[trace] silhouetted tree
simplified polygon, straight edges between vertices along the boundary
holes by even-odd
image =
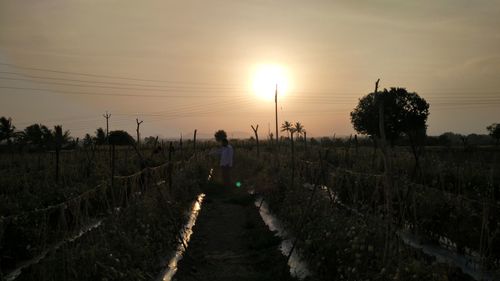
[[[438,143],[441,145],[448,147],[452,145],[452,139],[448,135],[452,133],[444,133],[439,136],[438,137]]]
[[[429,104],[422,98],[415,93],[409,93],[403,88],[392,88],[389,90],[385,89],[381,92],[378,92],[379,98],[376,98],[376,93],[371,93],[360,99],[358,105],[351,113],[351,121],[355,130],[362,134],[380,137],[378,122],[379,118],[378,113],[379,102],[382,102],[384,107],[384,121],[386,134],[389,140],[393,141],[403,134],[407,134],[411,131],[425,131],[427,118],[429,114]]]
[[[62,126],[60,125],[56,125],[53,132],[52,136],[53,144],[55,149],[56,157],[56,181],[59,181],[59,174],[60,152],[64,144],[68,143],[71,140],[69,131],[63,131]]]
[[[93,143],[94,140],[93,139],[90,135],[90,134],[87,133],[84,138],[83,141],[83,146],[86,147],[90,147]]]
[[[221,142],[223,139],[227,139],[227,133],[223,130],[218,130],[214,135],[215,138],[217,142]]]
[[[106,144],[106,133],[103,128],[98,128],[96,131],[96,144],[98,145],[102,145]]]
[[[50,149],[54,142],[54,136],[52,130],[47,127],[43,125],[41,125],[40,130],[41,128],[42,138],[42,142],[43,146],[47,149]]]
[[[40,147],[41,148],[43,145],[43,135],[40,124],[34,124],[25,128],[22,134],[23,135],[23,139],[25,143]]]
[[[290,122],[286,121],[285,120],[281,127],[281,131],[284,132],[286,132],[285,131],[289,133],[291,144],[292,160],[294,160],[294,151],[295,153],[294,146],[294,133],[298,132],[297,131],[297,130]]]
[[[32,124],[24,129],[20,134],[19,138],[21,142],[37,147],[39,149],[50,149],[53,144],[53,132],[47,127],[43,125],[39,124]]]
[[[12,141],[15,136],[15,126],[12,125],[12,119],[10,118],[0,117],[0,142],[5,141],[10,145]]]
[[[133,138],[128,132],[121,130],[117,130],[115,131],[111,131],[109,134],[109,140],[110,144],[115,145],[133,145],[135,142]]]
[[[382,101],[384,112],[384,128],[387,139],[393,144],[395,140],[404,134],[409,137],[417,168],[419,165],[419,150],[425,138],[427,126],[426,124],[429,113],[429,104],[422,98],[418,94],[410,92],[403,88],[392,88],[389,90],[385,89],[377,94],[371,93],[360,99],[358,105],[351,113],[351,121],[355,130],[360,133],[374,137],[380,137],[379,124],[379,106]]]
[[[290,137],[290,131],[293,126],[289,121],[284,121],[284,122],[281,126],[281,131],[283,132],[287,132],[289,137]]]
[[[307,141],[305,137],[306,136],[306,132],[303,125],[299,122],[296,122],[294,126],[295,132],[297,133],[297,137],[295,138],[299,139],[302,135],[304,138],[304,147],[306,147],[306,141]]]
[[[497,146],[500,142],[500,124],[498,123],[494,123],[489,126],[487,126],[487,130],[488,130],[490,136],[496,140],[496,144]]]
[[[295,132],[297,135],[297,139],[302,135],[304,131],[304,127],[303,126],[300,122],[296,122],[293,126],[295,130]]]
[[[148,136],[150,137],[146,137],[144,140],[145,145],[150,147],[154,147],[154,146],[156,142],[156,137],[152,136]]]

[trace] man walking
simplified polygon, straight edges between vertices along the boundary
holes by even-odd
[[[222,143],[222,147],[220,151],[220,164],[222,175],[224,186],[228,187],[232,186],[231,171],[233,164],[233,149],[232,147],[228,142],[227,138],[225,138],[220,142]]]

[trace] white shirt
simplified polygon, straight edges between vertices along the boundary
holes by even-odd
[[[221,148],[220,153],[220,166],[225,166],[232,167],[233,163],[233,150],[232,146],[228,144],[227,146]]]

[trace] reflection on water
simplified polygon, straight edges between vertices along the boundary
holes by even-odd
[[[182,259],[183,255],[186,250],[188,243],[193,232],[192,229],[196,222],[205,194],[200,194],[195,202],[194,202],[190,212],[188,221],[181,231],[180,236],[182,239],[181,244],[177,247],[176,251],[168,263],[167,268],[162,275],[160,280],[166,281],[170,281],[173,277],[177,271],[177,266],[178,262]]]
[[[260,207],[259,211],[262,218],[271,231],[275,231],[280,238],[283,238],[279,248],[283,255],[287,257],[292,249],[294,238],[287,233],[281,221],[269,211],[268,205],[261,197],[255,201],[255,206]],[[288,262],[290,268],[290,272],[292,276],[301,279],[311,275],[311,273],[308,268],[307,264],[300,258],[300,253],[295,248]]]

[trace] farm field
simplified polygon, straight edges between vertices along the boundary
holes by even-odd
[[[235,177],[242,186],[229,188],[215,184],[220,176],[215,168],[212,185],[207,183],[207,175],[217,164],[208,152],[215,144],[201,141],[196,152],[188,148],[165,154],[166,148],[152,154],[153,149],[145,147],[138,153],[148,156],[146,167],[132,147],[122,146],[115,148],[115,174],[111,183],[110,151],[107,147],[79,148],[62,153],[59,182],[54,179],[54,158],[50,153],[21,153],[2,158],[2,189],[1,267],[4,280],[120,280],[124,279],[153,280],[165,269],[166,259],[182,243],[179,234],[187,219],[186,213],[199,194],[206,193],[199,220],[201,235],[197,231],[197,224],[193,229],[193,246],[187,245],[187,258],[179,263],[179,275],[191,281],[190,267],[199,270],[204,259],[216,273],[218,268],[209,261],[212,254],[203,249],[205,243],[230,230],[218,227],[207,234],[203,228],[215,227],[218,218],[204,213],[228,203],[246,208],[243,215],[253,217],[242,230],[248,233],[242,255],[262,255],[268,247],[276,249],[280,238],[263,229],[262,221],[254,220],[263,201],[293,237],[293,249],[308,266],[310,272],[306,280],[329,280],[333,277],[342,280],[495,280],[499,273],[498,194],[497,155],[499,151],[494,147],[479,147],[470,152],[458,147],[428,149],[421,160],[422,168],[416,175],[409,147],[393,147],[390,157],[394,167],[389,198],[381,153],[368,146],[354,146],[348,139],[334,143],[293,144],[284,141],[279,148],[269,142],[261,143],[258,155],[255,141],[234,141],[235,157]],[[231,264],[231,249],[215,238],[210,247],[228,255],[226,263]],[[263,263],[286,263],[287,255],[278,255]],[[240,219],[230,217],[226,223],[231,226]],[[219,210],[219,216],[228,211],[229,206]],[[211,271],[213,280],[222,277]],[[86,157],[93,154],[90,167]],[[262,276],[257,274],[254,280],[261,280]]]

